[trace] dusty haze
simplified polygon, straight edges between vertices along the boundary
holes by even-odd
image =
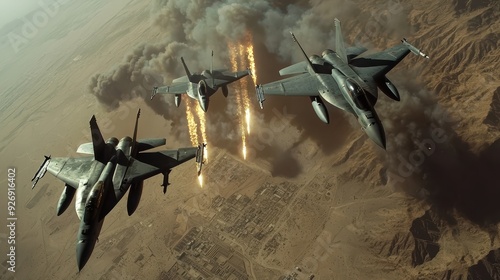
[[[250,243],[225,231],[216,233],[244,260],[248,279],[279,279],[300,266],[299,280],[315,274],[318,279],[498,279],[498,225],[500,213],[497,173],[500,163],[500,102],[499,1],[425,1],[412,5],[395,1],[308,1],[182,1],[61,3],[57,12],[29,38],[24,37],[22,20],[1,29],[0,81],[3,86],[1,110],[2,128],[1,140],[2,168],[17,167],[17,268],[13,275],[3,261],[2,279],[90,279],[102,277],[108,279],[165,279],[166,272],[180,262],[174,247],[192,227],[211,229],[221,214],[210,205],[218,195],[226,199],[239,194],[254,199],[259,188],[268,184],[293,186],[297,190],[278,215],[274,229],[261,240]],[[149,101],[151,87],[184,75],[180,60],[183,55],[192,73],[210,68],[210,50],[215,50],[214,68],[230,68],[227,43],[243,40],[247,31],[252,34],[256,57],[258,84],[279,79],[278,70],[304,59],[288,33],[292,29],[309,56],[334,47],[333,18],[341,19],[346,43],[364,45],[375,51],[397,44],[403,36],[430,56],[429,61],[411,54],[387,75],[400,91],[402,102],[394,102],[381,93],[376,108],[387,134],[387,151],[382,151],[361,132],[354,117],[328,105],[331,123],[326,126],[316,117],[307,98],[267,97],[264,110],[259,110],[251,81],[248,77],[252,114],[252,134],[248,137],[249,157],[245,162],[241,155],[241,141],[235,105],[237,86],[230,86],[227,99],[217,92],[206,115],[211,158],[206,167],[204,189],[197,185],[193,163],[173,169],[168,195],[161,195],[161,177],[147,180],[139,209],[129,218],[121,202],[106,219],[96,249],[84,270],[78,274],[75,259],[75,241],[78,222],[72,206],[58,218],[54,211],[64,184],[48,174],[33,191],[29,181],[45,155],[76,156],[77,145],[90,140],[88,121],[94,113],[105,137],[131,135],[135,111],[142,108],[139,137],[166,137],[169,149],[189,145],[184,103],[177,109],[170,96],[158,96]],[[26,39],[13,46],[9,38],[14,34]],[[1,230],[1,248],[6,248],[5,230]]]

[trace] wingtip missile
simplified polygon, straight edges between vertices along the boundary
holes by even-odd
[[[158,87],[155,86],[152,91],[152,96],[151,94],[150,100],[152,100],[158,92]]]
[[[32,187],[32,189],[34,189],[39,180],[44,176],[50,163],[51,156],[50,155],[48,156],[43,156],[45,157],[44,161],[39,168],[34,176],[31,181],[33,182]]]
[[[262,87],[262,85],[257,85],[256,88],[256,93],[260,108],[263,109],[263,103],[265,100],[264,93]]]
[[[199,176],[201,175],[202,167],[205,162],[204,155],[205,149],[207,145],[206,143],[202,143],[198,145],[198,149],[196,153],[197,172],[198,177]]]
[[[421,51],[421,50],[417,48],[408,42],[406,38],[404,38],[401,40],[403,44],[407,46],[410,51],[415,54],[423,57],[427,59],[429,59],[429,56]]]
[[[163,187],[163,193],[166,194],[167,188],[170,185],[169,180],[169,176],[170,170],[166,170],[168,171],[163,172],[163,182],[161,186]]]

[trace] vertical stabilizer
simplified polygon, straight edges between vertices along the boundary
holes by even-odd
[[[211,56],[211,60],[210,73],[212,77],[212,87],[215,87],[215,84],[213,70],[213,51],[212,49]]]
[[[192,76],[183,58],[184,57],[181,57],[181,61],[183,65],[185,71],[188,78],[188,80],[192,82],[191,79],[192,81]]]
[[[94,159],[101,162],[104,162],[105,154],[105,150],[106,144],[101,133],[96,121],[95,115],[93,115],[90,121],[91,134],[92,138],[93,147]]]
[[[290,33],[293,39],[297,44],[300,49],[305,57],[305,58],[308,63],[310,67],[310,73],[313,74],[316,72],[314,67],[312,63],[309,59],[307,55],[298,41],[293,33],[293,32],[290,31]],[[262,104],[261,107],[262,109]]]
[[[342,60],[346,63],[348,63],[347,55],[345,46],[342,32],[341,27],[341,23],[339,19],[335,18],[334,23],[335,21],[336,33],[336,52]]]
[[[140,115],[140,108],[137,113],[136,121],[134,130],[132,144],[131,155],[132,157],[136,157],[137,153],[137,136],[138,126],[138,122]]]

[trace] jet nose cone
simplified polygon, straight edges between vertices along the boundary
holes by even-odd
[[[383,128],[381,124],[374,123],[370,125],[365,129],[365,130],[370,139],[385,150],[386,148],[386,142],[385,133]]]
[[[79,241],[76,248],[77,263],[79,271],[81,271],[89,259],[90,257],[90,253],[91,253],[86,243],[85,242],[81,242]]]

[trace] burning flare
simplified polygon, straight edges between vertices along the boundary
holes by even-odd
[[[255,62],[253,45],[252,44],[252,37],[250,33],[247,34],[249,34],[249,38],[246,43],[247,47],[246,50],[247,54],[247,58],[249,62],[249,67],[252,73],[252,79],[254,83],[254,85],[257,85],[257,76]]]
[[[198,177],[198,181],[200,185],[201,188],[203,188],[203,174],[200,174]]]
[[[255,85],[257,79],[254,54],[254,50],[252,42],[253,40],[251,34],[248,32],[243,40],[237,43],[228,42],[228,46],[232,70],[233,71],[237,71],[242,68],[249,67],[252,74],[252,78]],[[238,85],[237,93],[236,95],[238,112],[237,110],[238,119],[240,127],[243,151],[242,151],[244,159],[246,159],[247,153],[246,140],[246,136],[251,134],[251,114],[249,93],[247,80],[243,79]]]
[[[189,133],[190,139],[192,145],[195,146],[198,144],[197,129],[197,125],[195,120],[194,117],[191,106],[193,106],[192,102],[190,100],[186,100],[186,116],[188,124]]]
[[[187,99],[185,103],[186,103],[186,116],[188,124],[189,134],[191,143],[194,147],[200,143],[198,135],[198,127],[199,127],[201,132],[202,142],[206,144],[207,142],[206,125],[206,121],[205,116],[203,110],[199,106],[196,101],[191,100]],[[203,187],[203,178],[201,173],[198,177],[198,182],[199,180],[200,187]],[[206,147],[204,147],[204,160],[208,160],[208,155]],[[193,106],[195,106],[194,113],[193,112]],[[198,122],[195,120],[198,119]]]
[[[251,120],[250,110],[251,109],[247,108],[245,110],[245,118],[247,126],[247,132],[249,136],[250,134],[250,118]]]

